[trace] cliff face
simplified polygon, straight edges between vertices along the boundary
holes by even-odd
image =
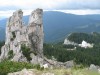
[[[23,14],[22,10],[19,10],[13,13],[13,14],[8,20],[6,28],[6,34],[5,45],[2,47],[1,52],[0,61],[7,59],[9,59],[13,61],[21,62],[25,61],[23,62],[28,62],[28,59],[27,58],[23,53],[26,53],[22,51],[25,51],[21,49],[25,49],[22,47],[25,47],[29,49],[30,49],[31,53],[29,55],[31,59],[30,61],[29,59],[29,62],[35,63],[39,63],[43,61],[43,38],[44,40],[43,25],[42,20],[43,10],[38,8],[38,9],[35,10],[31,13],[28,26],[26,26],[24,25],[22,20]],[[36,59],[36,60],[34,59],[35,57]],[[35,61],[32,61],[33,60]]]

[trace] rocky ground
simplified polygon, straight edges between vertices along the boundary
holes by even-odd
[[[48,69],[41,71],[33,69],[29,69],[27,70],[28,69],[24,69],[21,71],[13,73],[9,73],[8,75],[100,75],[100,73],[96,71],[92,71],[87,69],[88,68],[83,68],[85,69],[54,69],[50,70],[52,69]]]

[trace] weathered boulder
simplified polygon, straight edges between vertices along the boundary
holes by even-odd
[[[48,64],[49,68],[55,67],[56,68],[62,68],[60,67],[65,68],[71,68],[75,66],[74,61],[72,60],[68,61],[63,63],[64,62],[60,62],[53,60],[45,58],[44,59],[45,64]]]
[[[89,68],[89,70],[96,71],[98,71],[97,65],[96,67],[94,64],[91,64]]]
[[[64,63],[66,68],[71,68],[75,66],[73,65],[75,65],[73,60],[69,61],[68,61]]]

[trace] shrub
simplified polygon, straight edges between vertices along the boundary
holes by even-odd
[[[8,53],[9,57],[8,55],[8,59],[9,59],[13,58],[14,54],[13,56],[13,50],[10,50]]]
[[[13,38],[15,38],[16,37],[15,32],[12,32]]]
[[[12,32],[12,36],[14,36],[9,40],[13,41],[15,38],[16,37],[15,32]]]
[[[15,39],[13,38],[9,39],[12,41]]]
[[[44,70],[44,67],[41,67],[40,64],[35,64],[33,67],[38,70],[42,70],[40,71]]]
[[[0,75],[6,75],[11,72],[16,72],[22,70],[23,68],[30,69],[35,68],[32,66],[35,66],[29,63],[21,62],[16,62],[8,61],[4,61],[0,63]]]
[[[30,57],[30,53],[31,53],[33,52],[29,49],[31,48],[26,47],[25,45],[21,45],[21,49],[23,54],[27,59],[29,61],[33,59]]]
[[[4,61],[0,63],[0,75],[7,75],[9,73],[20,71],[25,68],[28,69],[34,69],[32,68],[39,70],[43,70],[45,69],[41,68],[39,64],[34,64],[34,65],[30,63],[22,62],[16,62],[5,60],[7,61]]]

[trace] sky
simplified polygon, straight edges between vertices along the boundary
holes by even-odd
[[[62,12],[75,14],[79,15],[94,14],[100,14],[100,0],[0,0],[0,19],[5,18],[11,16],[14,11],[20,9],[22,9],[24,13],[24,15],[29,15],[33,10],[37,8],[41,8],[45,11],[60,11]]]

